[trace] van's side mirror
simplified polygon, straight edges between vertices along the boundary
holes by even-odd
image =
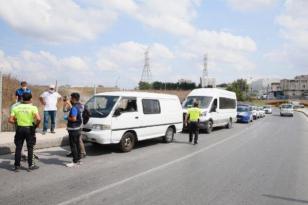
[[[121,111],[118,107],[115,111],[113,116],[116,117],[120,116],[121,115]]]

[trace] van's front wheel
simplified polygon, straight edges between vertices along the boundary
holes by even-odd
[[[207,125],[205,131],[208,135],[209,134],[212,132],[213,128],[213,124],[212,120],[209,120],[207,123]]]
[[[226,126],[227,129],[231,129],[232,127],[232,119],[230,118]]]
[[[124,134],[120,142],[119,146],[121,151],[124,152],[128,152],[132,150],[135,144],[135,137],[133,133],[129,132],[128,132]]]
[[[169,143],[173,141],[174,137],[174,129],[171,127],[170,127],[166,130],[165,137],[164,135],[163,140],[165,143]]]

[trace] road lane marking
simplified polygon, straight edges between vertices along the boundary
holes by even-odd
[[[232,139],[237,137],[248,130],[254,127],[250,126],[229,137],[206,147],[200,149],[196,151],[177,159],[161,165],[150,169],[146,171],[139,173],[135,175],[122,180],[108,185],[90,192],[60,203],[57,205],[64,205],[75,204],[79,202],[90,198],[90,197],[120,185],[138,178],[142,177],[146,175],[163,169],[169,166],[188,159],[194,156],[211,149],[228,141],[232,140]]]

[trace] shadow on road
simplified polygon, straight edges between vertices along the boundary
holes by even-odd
[[[294,199],[295,198],[284,197],[272,195],[263,194],[262,196],[274,199],[278,199],[286,201],[300,203],[304,204],[308,204],[308,200]]]

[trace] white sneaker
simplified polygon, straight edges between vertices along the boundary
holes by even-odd
[[[66,164],[66,167],[72,168],[78,166],[78,164],[73,162],[71,163]]]

